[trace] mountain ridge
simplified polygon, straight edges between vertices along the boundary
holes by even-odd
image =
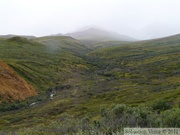
[[[0,35],[0,38],[5,38],[6,39],[16,37],[21,37],[29,39],[37,38],[35,36],[29,35],[17,35],[13,34],[9,34],[7,35]]]

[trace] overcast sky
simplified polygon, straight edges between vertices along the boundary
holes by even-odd
[[[0,0],[0,35],[9,34],[26,35],[30,35],[41,36],[59,33],[65,33],[69,32],[74,31],[82,27],[91,25],[95,26],[99,26],[108,30],[110,30],[137,38],[152,38],[164,36],[173,34],[180,33],[180,0]]]

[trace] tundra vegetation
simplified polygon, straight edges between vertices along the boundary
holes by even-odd
[[[21,101],[17,100],[6,100],[0,95],[1,104],[0,105],[0,134],[19,134],[17,135],[44,134],[52,135],[59,134],[75,134],[79,135],[84,134],[121,134],[124,127],[180,127],[180,63],[180,35],[176,35],[169,37],[160,39],[145,41],[139,41],[126,43],[122,42],[104,42],[89,46],[85,45],[79,41],[69,37],[46,37],[30,39],[19,37],[15,37],[8,39],[0,39],[0,59],[5,62],[20,76],[36,89],[38,93],[36,96],[29,97],[25,100]],[[55,91],[53,99],[50,99],[50,94]],[[33,102],[38,104],[30,106]]]

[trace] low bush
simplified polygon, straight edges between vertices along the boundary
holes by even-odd
[[[158,112],[152,107],[131,107],[124,104],[114,104],[108,107],[104,106],[100,109],[100,119],[95,119],[91,116],[87,116],[81,119],[76,119],[67,114],[50,124],[51,125],[45,126],[43,125],[28,129],[21,129],[17,132],[13,133],[8,133],[11,135],[11,134],[16,135],[35,135],[33,134],[39,135],[43,134],[44,135],[123,135],[123,129],[127,127],[133,127],[160,128],[166,128],[164,127],[179,128],[180,126],[180,122],[179,124],[180,118],[180,108],[172,108],[165,110],[161,108],[161,109],[160,113],[156,113]],[[3,132],[0,132],[1,134],[3,135]]]

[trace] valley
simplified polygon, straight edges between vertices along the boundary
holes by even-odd
[[[46,128],[51,131],[53,124],[55,128],[63,125],[64,129],[69,128],[73,131],[74,123],[84,120],[86,124],[98,126],[96,122],[108,121],[105,116],[114,116],[111,111],[117,107],[123,108],[126,113],[133,117],[134,115],[126,111],[141,108],[139,112],[145,112],[142,114],[152,114],[150,118],[155,116],[160,118],[165,115],[176,119],[174,127],[179,127],[177,116],[179,115],[180,99],[180,35],[176,35],[159,39],[140,41],[97,41],[90,39],[91,43],[89,44],[88,40],[80,40],[67,36],[56,36],[58,35],[29,39],[22,37],[0,38],[0,60],[3,61],[0,70],[1,72],[2,65],[8,66],[19,78],[23,78],[24,83],[30,85],[33,89],[34,93],[29,96],[25,96],[21,99],[15,98],[18,94],[11,97],[7,100],[6,96],[1,96],[0,113],[0,130],[5,133],[9,131],[17,131],[31,133],[36,128],[38,133],[43,129],[44,133]],[[151,123],[153,128],[161,125],[157,123]],[[164,127],[168,126],[169,121],[164,120]],[[56,92],[52,100],[50,94],[54,91]],[[30,107],[29,105],[35,102],[39,103]],[[103,108],[107,114],[102,113]],[[174,116],[169,115],[174,111]],[[30,131],[23,129],[28,127]],[[150,107],[150,110],[143,108]],[[147,119],[147,126],[150,126]],[[113,127],[111,131],[116,131]],[[98,128],[103,132],[104,129]],[[65,132],[62,128],[61,133]],[[6,85],[7,90],[10,87]],[[157,116],[154,113],[159,112]],[[12,84],[9,79],[8,83]],[[21,92],[18,88],[16,91]],[[142,127],[146,125],[142,123]],[[2,76],[0,79],[5,79]],[[1,86],[0,91],[3,91]],[[113,118],[108,120],[115,120]],[[162,106],[158,106],[160,103]],[[126,126],[131,126],[127,124]]]

